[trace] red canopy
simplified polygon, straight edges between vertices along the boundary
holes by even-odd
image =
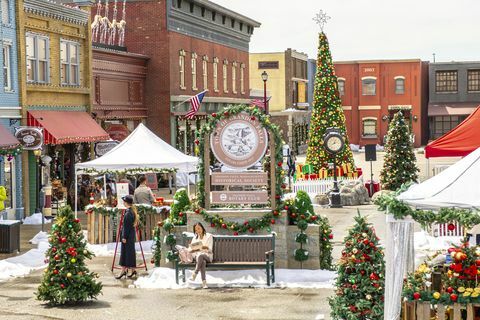
[[[465,156],[480,147],[480,107],[477,107],[475,111],[470,114],[467,118],[456,127],[439,138],[429,143],[425,148],[425,158],[438,157],[444,157]]]

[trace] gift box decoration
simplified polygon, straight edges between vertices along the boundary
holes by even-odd
[[[328,176],[328,170],[325,168],[321,168],[319,172],[319,178],[322,179],[326,179]]]
[[[313,165],[309,164],[305,164],[302,169],[302,172],[305,174],[312,174],[314,172],[313,167]]]

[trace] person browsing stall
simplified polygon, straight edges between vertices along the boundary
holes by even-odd
[[[154,201],[155,203],[155,198],[151,190],[146,184],[146,178],[145,176],[141,176],[138,181],[139,185],[135,190],[133,199],[135,204],[146,204],[151,205]]]
[[[199,272],[201,273],[202,285],[204,289],[208,288],[206,281],[206,264],[213,262],[213,237],[211,233],[207,233],[203,225],[199,221],[193,226],[194,236],[190,245],[191,252],[194,257],[196,261],[196,267],[191,277],[191,280],[194,281]]]
[[[116,276],[116,279],[120,279],[123,277],[127,277],[131,278],[137,274],[136,270],[136,254],[135,249],[136,229],[139,221],[137,209],[133,205],[133,198],[131,195],[127,195],[122,198],[127,209],[124,214],[121,235],[121,250],[120,261],[119,263],[122,268],[120,275]],[[128,275],[127,274],[129,269],[133,271]]]

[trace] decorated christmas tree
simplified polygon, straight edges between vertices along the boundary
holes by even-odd
[[[79,219],[76,219],[70,207],[65,207],[59,211],[55,224],[53,224],[49,237],[50,248],[46,251],[46,260],[49,266],[45,269],[43,279],[36,294],[39,300],[46,301],[54,305],[80,302],[96,298],[97,295],[101,293],[102,284],[96,281],[98,274],[90,272],[85,263],[87,259],[90,259],[95,255],[86,249],[86,244]]]
[[[313,109],[310,123],[309,138],[307,153],[306,163],[313,165],[314,171],[317,172],[322,168],[328,169],[328,163],[333,163],[334,157],[327,153],[323,145],[323,136],[327,128],[332,127],[339,128],[345,139],[345,146],[342,152],[336,155],[336,162],[340,164],[344,163],[354,168],[354,162],[352,153],[349,144],[345,123],[345,118],[337,86],[337,80],[327,38],[325,33],[321,32],[319,36],[319,41],[316,76],[315,75]]]
[[[329,299],[332,319],[351,320],[360,320],[365,319],[378,320],[383,319],[384,283],[384,275],[385,271],[383,251],[378,246],[378,239],[372,226],[366,222],[366,219],[358,214],[355,218],[355,224],[350,230],[344,241],[345,247],[338,265],[338,276],[336,280],[336,289],[335,296]]]
[[[399,111],[394,116],[389,126],[385,148],[385,153],[383,169],[380,174],[381,183],[384,189],[393,190],[397,190],[404,184],[409,182],[416,181],[418,177],[417,172],[419,171],[416,165],[416,160],[410,135],[409,125],[406,123],[401,111]]]

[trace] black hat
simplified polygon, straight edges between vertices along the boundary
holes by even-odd
[[[127,195],[123,197],[122,196],[122,200],[127,203],[132,204],[133,204],[133,197],[131,195]]]

